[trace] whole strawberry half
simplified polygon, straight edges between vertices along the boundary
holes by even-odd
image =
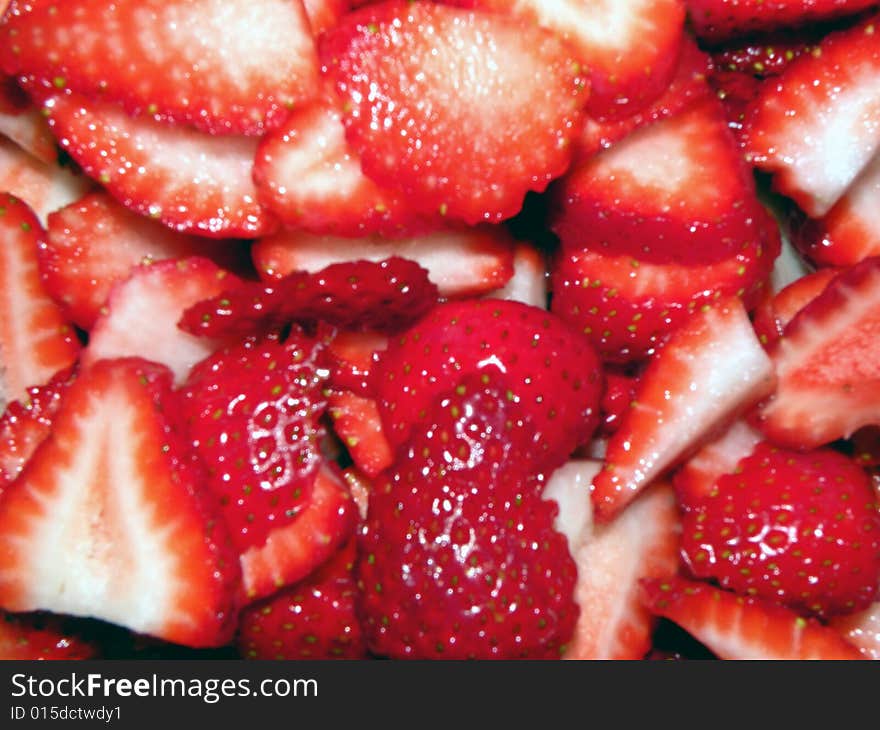
[[[880,571],[880,515],[867,473],[844,456],[827,448],[803,453],[776,448],[766,442],[759,444],[751,455],[741,460],[734,472],[720,477],[707,495],[684,500],[682,551],[686,564],[697,577],[717,579],[724,588],[777,601],[799,611],[822,616],[850,612],[869,606],[877,592]]]
[[[326,408],[321,386],[327,374],[322,364],[323,345],[295,329],[285,341],[273,336],[260,341],[252,338],[222,349],[194,367],[181,391],[183,415],[196,450],[208,471],[209,485],[219,499],[237,547],[242,551],[263,544],[271,530],[288,525],[306,505],[322,457],[319,444],[324,432],[318,421]]]
[[[395,448],[406,441],[415,421],[419,420],[437,396],[453,388],[470,373],[490,377],[504,374],[509,390],[505,396],[526,411],[535,427],[527,454],[537,468],[560,465],[576,446],[589,440],[598,423],[600,398],[604,385],[599,359],[588,339],[551,313],[522,303],[497,300],[470,300],[439,305],[410,330],[391,340],[374,370],[375,386],[387,437]]]
[[[520,457],[530,427],[521,427],[503,376],[488,377],[472,374],[428,407],[423,424],[414,429],[396,464],[377,479],[369,498],[367,519],[359,535],[358,587],[360,613],[369,648],[376,654],[397,658],[559,658],[573,632],[579,610],[573,596],[578,572],[563,536],[552,527],[558,508],[555,502],[541,500],[542,481],[522,468]]]

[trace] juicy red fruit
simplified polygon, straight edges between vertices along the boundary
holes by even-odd
[[[862,469],[840,454],[826,448],[807,453],[792,452],[764,443],[739,463],[735,472],[720,477],[708,494],[684,502],[682,550],[684,559],[694,576],[717,579],[725,588],[779,602],[798,611],[823,616],[855,611],[868,606],[876,595],[880,570],[880,517],[870,479]]]

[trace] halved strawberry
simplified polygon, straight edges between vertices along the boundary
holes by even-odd
[[[328,398],[328,411],[333,421],[333,428],[345,446],[352,460],[358,469],[370,477],[374,477],[392,465],[393,457],[390,445],[385,435],[378,405],[376,401],[348,390],[332,391]]]
[[[182,382],[195,364],[205,358],[220,345],[221,340],[198,337],[179,329],[177,324],[184,311],[198,302],[217,295],[236,283],[237,278],[207,259],[193,257],[184,259],[172,259],[136,266],[127,278],[112,287],[104,312],[94,323],[87,348],[83,351],[82,364],[86,367],[101,359],[131,356],[141,357],[167,365],[174,374],[176,382]]]
[[[45,237],[45,232],[35,214],[24,202],[10,195],[0,195],[0,303],[0,407],[4,408],[9,401],[27,399],[27,387],[47,383],[56,373],[73,365],[79,356],[80,346],[75,331],[58,306],[45,291],[40,280],[37,255],[38,249]]]
[[[788,66],[780,76],[767,79],[747,112],[743,136],[749,159],[754,165],[774,175],[773,184],[778,191],[791,198],[811,217],[826,215],[880,149],[880,136],[873,121],[880,112],[880,33],[871,19],[851,29],[827,35],[814,53],[803,55]]]
[[[236,260],[244,260],[247,255],[246,247],[235,242],[220,243],[176,232],[128,210],[103,191],[94,191],[48,216],[47,237],[39,249],[40,274],[46,290],[62,307],[69,318],[83,329],[90,330],[99,316],[106,311],[106,303],[112,287],[128,278],[135,266],[163,260],[198,256],[210,258],[223,268],[234,269]]]
[[[534,245],[524,242],[517,242],[514,247],[513,254],[513,275],[504,286],[485,294],[490,298],[512,300],[543,309],[548,309],[548,283],[547,258],[545,254]]]
[[[635,400],[608,443],[604,467],[593,483],[592,498],[598,521],[606,522],[620,512],[636,494],[746,410],[772,391],[774,380],[772,363],[758,341],[745,310],[738,300],[730,299],[702,310],[675,332],[667,343],[654,357],[640,378]]]
[[[757,422],[760,429],[777,444],[797,449],[809,449],[849,436],[862,426],[880,423],[880,373],[875,355],[875,333],[880,323],[880,257],[867,259],[834,278],[823,291],[796,315],[770,350],[778,380],[777,390],[759,411]]]
[[[245,608],[240,617],[237,645],[243,658],[273,660],[356,659],[365,658],[366,649],[359,621],[355,611],[356,584],[353,575],[353,569],[356,558],[355,541],[352,540],[324,565],[303,581],[264,602]]]
[[[861,651],[863,659],[880,660],[880,602],[875,602],[872,606],[862,611],[847,615],[835,617],[830,620],[830,626],[837,631],[849,642]]]
[[[254,166],[254,178],[261,201],[288,227],[317,234],[357,237],[377,233],[393,236],[410,235],[442,227],[443,219],[439,214],[425,216],[415,212],[402,195],[380,187],[363,173],[359,157],[346,140],[342,116],[342,105],[334,89],[329,88],[318,99],[293,111],[281,126],[264,137],[257,148]]]
[[[47,610],[57,613],[98,618],[172,642],[196,646],[224,645],[234,632],[239,569],[223,527],[201,489],[198,470],[164,410],[171,407],[171,374],[166,368],[136,359],[103,361],[81,373],[66,392],[50,433],[0,502],[0,606],[11,611]]]
[[[562,658],[576,660],[642,659],[650,651],[655,619],[641,603],[639,580],[650,577],[664,577],[675,571],[678,565],[678,514],[674,495],[668,485],[659,484],[635,501],[630,509],[608,525],[593,527],[589,499],[590,482],[601,467],[598,462],[570,462],[553,473],[544,492],[545,499],[554,499],[561,505],[556,527],[568,536],[570,550],[578,567],[578,580],[574,596],[580,608],[580,616]],[[566,526],[571,514],[586,513],[574,526]]]
[[[824,21],[856,14],[876,4],[870,0],[774,0],[770,3],[763,0],[685,0],[690,20],[696,34],[700,39],[714,43],[750,33],[774,31],[781,29],[808,26],[818,21]]]
[[[84,5],[69,3],[58,5],[14,1],[0,27],[0,65],[6,73],[29,77],[52,87],[67,87],[92,97],[121,102],[129,113],[185,122],[212,133],[259,134],[282,121],[289,108],[314,96],[318,81],[317,58],[311,28],[301,0],[250,0],[241,3],[224,0],[97,0]]]
[[[455,0],[454,4],[511,14],[557,33],[571,45],[579,62],[589,71],[591,94],[587,109],[598,118],[627,116],[658,97],[666,88],[674,74],[675,66],[684,36],[685,3],[681,0],[507,0]]]
[[[277,228],[277,222],[257,201],[256,189],[251,176],[257,140],[243,137],[215,137],[186,127],[167,125],[148,118],[131,118],[117,105],[104,101],[92,101],[74,93],[54,93],[44,99],[43,108],[56,139],[88,176],[102,184],[111,195],[135,212],[158,220],[176,230],[217,238],[252,237],[266,234]]]
[[[449,230],[390,240],[379,236],[352,238],[313,235],[294,231],[284,231],[258,240],[251,249],[254,263],[263,280],[274,281],[296,271],[316,272],[332,264],[369,260],[376,262],[396,256],[414,261],[424,268],[442,296],[453,297],[477,295],[504,286],[513,275],[514,241],[504,228],[497,226],[481,226],[456,230]]]
[[[399,257],[393,257],[376,262],[362,260],[333,264],[314,273],[295,272],[271,283],[242,282],[214,297],[194,304],[186,311],[180,321],[181,329],[205,337],[254,334],[295,322],[311,324],[319,320],[341,327],[394,331],[407,326],[428,311],[437,301],[437,288],[428,278],[428,273],[416,263]]]
[[[96,647],[85,640],[70,633],[58,617],[35,614],[11,614],[0,611],[0,660],[77,660],[94,658],[98,652]]]
[[[876,154],[826,215],[819,219],[811,218],[795,212],[789,217],[789,231],[794,244],[812,261],[821,266],[847,266],[855,264],[871,256],[880,255],[880,225],[877,220],[875,202],[880,194],[880,154]]]
[[[647,262],[688,264],[718,262],[757,242],[761,236],[762,212],[750,169],[745,163],[717,99],[706,99],[667,119],[643,127],[598,155],[574,167],[554,186],[551,225],[566,248],[584,247],[614,255],[626,254]]]
[[[563,39],[526,21],[421,1],[388,0],[356,10],[320,40],[321,63],[343,99],[347,138],[360,156],[364,172],[379,183],[402,193],[414,208],[430,215],[439,214],[468,223],[499,222],[518,213],[528,190],[541,191],[569,165],[570,143],[577,133],[581,108],[589,96],[581,73]]]
[[[837,269],[823,268],[796,279],[773,296],[766,297],[757,307],[754,314],[754,327],[763,345],[768,346],[780,338],[791,320],[808,304],[825,290],[831,281],[841,272]]]
[[[735,254],[716,264],[690,265],[647,263],[637,257],[608,254],[601,250],[568,250],[566,246],[560,251],[551,270],[551,310],[589,336],[604,359],[616,362],[628,362],[640,360],[655,352],[676,328],[684,324],[701,307],[727,296],[739,296],[750,311],[759,301],[781,246],[779,230],[769,214],[765,214],[762,240],[750,242]]]
[[[561,465],[578,445],[589,440],[598,423],[598,408],[603,386],[602,372],[596,355],[588,340],[551,313],[517,302],[487,299],[448,303],[435,307],[426,317],[398,337],[391,338],[388,348],[379,355],[374,381],[387,438],[395,449],[406,440],[411,430],[438,394],[452,389],[465,377],[476,373],[490,377],[501,372],[506,377],[509,389],[508,398],[519,405],[533,421],[534,432],[529,454],[521,455],[536,465]]]
[[[657,615],[674,621],[722,659],[741,660],[850,660],[862,658],[857,648],[845,640],[834,630],[813,619],[806,619],[789,609],[754,598],[748,598],[724,591],[707,584],[676,578],[647,580],[643,585],[643,599],[650,610]]]
[[[46,384],[28,388],[26,397],[22,400],[16,400],[9,403],[0,417],[0,497],[5,488],[16,479],[39,445],[49,435],[70,375],[69,371],[62,371]]]

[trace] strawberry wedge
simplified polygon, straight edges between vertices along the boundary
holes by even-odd
[[[679,578],[646,581],[643,585],[644,601],[651,611],[678,624],[721,659],[738,660],[854,660],[863,658],[858,649],[843,638],[834,630],[813,619],[806,619],[784,607],[720,590],[706,583],[694,582]]]
[[[880,361],[876,355],[875,334],[880,324],[880,258],[874,256],[840,274],[791,321],[770,351],[778,380],[777,390],[759,412],[759,427],[773,442],[796,449],[810,449],[851,435],[862,426],[880,423]]]
[[[45,384],[58,372],[73,365],[79,356],[80,344],[73,328],[60,309],[43,288],[39,274],[37,252],[45,237],[45,232],[31,209],[20,200],[8,195],[0,195],[0,298],[0,372],[0,407],[4,408],[9,401],[26,399],[28,387]]]
[[[186,127],[166,125],[148,118],[130,118],[119,106],[103,101],[90,101],[85,97],[70,93],[52,94],[43,103],[51,129],[61,145],[91,178],[101,183],[110,194],[134,212],[157,219],[175,230],[216,238],[251,237],[267,234],[277,227],[277,221],[257,202],[252,170],[257,140],[244,137],[215,137]]]
[[[319,45],[321,63],[343,100],[346,136],[361,159],[364,172],[380,184],[401,192],[414,208],[429,215],[441,214],[467,223],[500,222],[520,211],[526,191],[541,191],[567,168],[571,155],[570,144],[578,129],[581,110],[590,93],[569,48],[560,37],[523,20],[422,1],[386,0],[348,14],[338,26],[324,35]]]
[[[0,506],[0,606],[9,611],[41,610],[97,618],[172,642],[195,646],[220,646],[231,640],[234,629],[239,569],[220,522],[198,489],[199,479],[189,453],[162,411],[171,405],[171,374],[164,368],[138,359],[101,362],[77,378],[65,395],[49,438],[41,444],[17,481],[6,492]]]
[[[880,660],[880,602],[876,602],[866,609],[852,614],[832,618],[829,623],[837,631],[849,642],[856,646],[862,653],[864,659],[875,660]]]
[[[788,66],[780,76],[767,79],[746,114],[743,137],[749,160],[759,168],[773,174],[774,185],[779,192],[793,199],[809,216],[820,217],[827,214],[880,149],[880,130],[876,121],[880,113],[880,33],[871,19],[851,29],[828,35],[814,53],[803,55]]]
[[[603,469],[593,482],[592,498],[598,522],[608,522],[623,509],[638,492],[724,427],[737,416],[772,391],[774,380],[772,363],[758,341],[746,312],[739,301],[731,299],[701,311],[675,333],[649,364],[639,383],[634,402],[609,440]]]
[[[0,67],[9,74],[28,77],[49,87],[67,87],[91,97],[121,102],[129,113],[185,122],[212,133],[258,134],[282,121],[289,108],[314,96],[318,85],[317,57],[311,29],[302,0],[94,0],[87,3],[13,3],[0,30]]]

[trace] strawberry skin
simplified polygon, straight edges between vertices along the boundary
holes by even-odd
[[[90,97],[120,102],[130,114],[184,122],[213,133],[258,134],[282,121],[289,108],[316,95],[318,80],[317,56],[309,22],[301,0],[251,0],[247,2],[158,0],[109,0],[97,2],[60,4],[13,2],[0,29],[0,66],[9,74],[34,78],[50,87],[67,86]]]
[[[265,601],[246,608],[241,614],[237,644],[243,658],[273,660],[355,659],[365,658],[366,650],[362,632],[355,612],[356,584],[352,573],[356,558],[355,541],[351,540],[344,548],[305,580]]]
[[[352,12],[319,42],[321,63],[343,100],[346,136],[361,158],[363,171],[378,183],[401,192],[414,208],[429,215],[439,214],[471,224],[502,221],[520,211],[526,191],[541,191],[567,168],[571,156],[570,143],[578,129],[581,109],[588,96],[573,57],[560,37],[524,21],[422,1],[387,0]]]
[[[0,503],[0,606],[9,611],[45,611],[97,618],[172,642],[198,647],[225,645],[233,636],[240,572],[223,524],[202,488],[199,470],[170,417],[175,412],[168,369],[136,359],[101,361],[79,375],[66,391],[50,432]]]
[[[823,292],[840,271],[836,269],[824,268],[798,278],[773,295],[765,298],[756,309],[754,315],[754,327],[765,347],[777,341],[783,334],[787,326],[803,308]]]
[[[24,661],[43,660],[81,660],[95,658],[97,652],[96,647],[66,631],[62,621],[57,618],[36,614],[10,614],[0,611],[0,660],[20,660]]]
[[[651,611],[678,624],[713,652],[719,659],[738,660],[855,660],[863,658],[856,647],[846,641],[834,630],[813,619],[806,619],[787,608],[755,598],[739,596],[707,584],[676,577],[650,580],[643,582],[643,599]]]
[[[370,494],[367,519],[358,537],[359,610],[370,651],[393,658],[559,658],[577,620],[578,610],[573,595],[577,572],[564,536],[552,527],[558,505],[540,498],[542,484],[511,457],[518,459],[529,438],[528,425],[520,427],[505,393],[507,387],[504,376],[485,379],[473,374],[429,406],[425,418],[399,452],[399,461],[376,481]]]
[[[391,338],[388,348],[379,355],[374,382],[387,438],[394,448],[405,442],[414,423],[430,405],[437,395],[455,387],[462,378],[471,374],[484,374],[488,377],[503,372],[510,387],[509,397],[527,413],[535,427],[530,456],[536,465],[554,467],[564,462],[576,446],[588,441],[598,424],[599,402],[604,384],[598,358],[587,340],[552,314],[517,302],[487,299],[448,303],[436,307],[422,320],[399,337]]]

